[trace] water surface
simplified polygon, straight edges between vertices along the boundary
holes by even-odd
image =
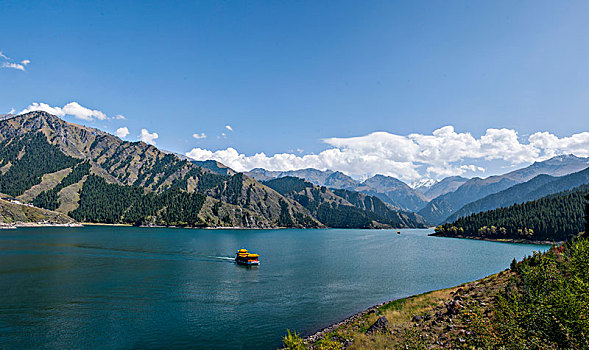
[[[269,349],[278,347],[287,328],[307,334],[377,303],[458,284],[483,277],[506,268],[514,257],[519,259],[535,250],[543,250],[548,247],[426,236],[432,230],[402,230],[399,236],[396,230],[209,230],[91,226],[82,228],[34,228],[0,231],[0,343],[2,347],[23,348],[146,348]],[[261,254],[259,267],[249,268],[234,264],[231,258],[236,250],[243,247]]]

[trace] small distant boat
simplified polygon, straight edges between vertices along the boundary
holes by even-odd
[[[250,253],[245,249],[241,249],[236,252],[235,262],[238,264],[250,266],[255,265],[259,265],[259,256],[258,254]]]
[[[401,232],[402,231],[397,231],[397,235],[398,233],[400,236]]]

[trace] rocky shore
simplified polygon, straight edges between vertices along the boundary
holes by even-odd
[[[451,348],[455,344],[465,343],[470,335],[467,325],[470,321],[469,316],[475,310],[482,313],[489,313],[493,302],[493,298],[499,290],[505,287],[512,273],[508,270],[478,280],[453,287],[395,300],[376,305],[320,330],[304,339],[305,344],[311,349],[320,349],[324,343],[336,344],[345,349],[370,349],[403,348],[408,344],[419,344],[431,349]]]

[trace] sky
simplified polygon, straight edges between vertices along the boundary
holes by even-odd
[[[411,182],[426,178],[438,179],[452,175],[483,177],[517,168],[560,154],[589,155],[589,1],[520,1],[169,1],[0,1],[0,114],[44,110],[76,123],[96,127],[131,141],[140,140],[199,160],[216,159],[242,172],[260,166],[272,170],[288,170],[310,167],[338,170],[360,179],[379,173]]]

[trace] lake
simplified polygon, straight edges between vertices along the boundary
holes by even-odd
[[[274,349],[281,345],[281,336],[289,329],[307,334],[380,302],[455,285],[483,277],[507,268],[514,257],[520,259],[535,250],[546,250],[548,246],[501,243],[426,236],[431,230],[391,230],[349,230],[335,229],[313,230],[214,230],[88,226],[81,228],[28,228],[0,231],[0,343],[4,348],[142,348]],[[260,266],[250,268],[237,265],[232,261],[235,251],[243,247],[260,254]]]

